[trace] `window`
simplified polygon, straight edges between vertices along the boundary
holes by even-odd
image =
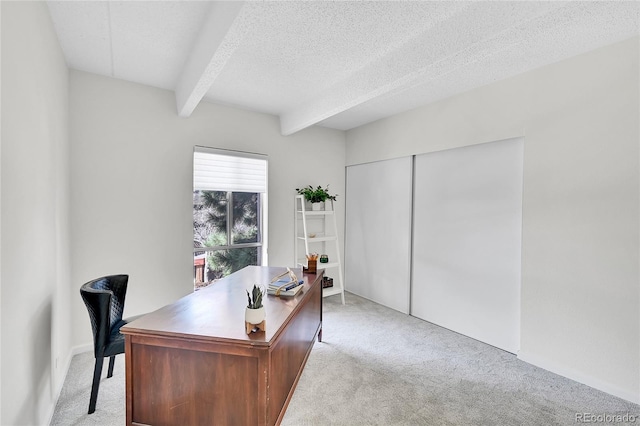
[[[194,260],[194,287],[198,289],[212,282],[249,265],[259,265],[266,264],[266,234],[267,158],[263,155],[196,147],[194,153],[193,211],[194,244],[193,248]]]

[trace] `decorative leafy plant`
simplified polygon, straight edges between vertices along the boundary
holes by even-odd
[[[310,185],[303,188],[295,188],[299,195],[303,195],[308,202],[314,203],[323,202],[327,200],[336,200],[337,194],[333,195],[329,194],[328,189],[328,184],[326,188],[322,188],[321,186],[314,188]]]
[[[263,307],[262,301],[264,293],[263,289],[259,288],[254,283],[253,289],[251,294],[246,289],[248,300],[248,309],[258,309]]]

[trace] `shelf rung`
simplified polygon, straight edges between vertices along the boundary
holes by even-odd
[[[309,241],[307,242],[313,242],[332,241],[336,241],[337,239],[337,237],[333,236],[327,236],[325,237],[313,237],[305,238]],[[306,239],[303,237],[298,237],[304,239]]]
[[[334,214],[334,211],[332,210],[326,210],[324,211],[304,211],[305,215],[310,216],[317,216],[330,215]],[[297,213],[304,213],[300,210],[297,210]]]
[[[334,285],[334,287],[323,288],[323,297],[325,297],[340,294],[342,293],[342,289],[341,288]]]

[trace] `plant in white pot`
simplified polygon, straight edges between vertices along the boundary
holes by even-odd
[[[266,327],[266,320],[265,322],[266,314],[265,309],[262,302],[264,294],[264,290],[256,285],[254,284],[252,291],[246,290],[248,299],[248,304],[245,310],[245,322],[247,335],[249,334],[255,329],[265,331]]]
[[[306,187],[302,188],[295,188],[299,195],[303,195],[306,201],[310,202],[312,206],[312,210],[320,210],[322,205],[326,200],[330,200],[335,201],[338,195],[331,195],[328,191],[328,184],[325,189],[320,186],[318,186],[315,188],[310,185]]]

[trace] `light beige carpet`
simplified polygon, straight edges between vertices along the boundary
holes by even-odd
[[[345,306],[341,305],[339,295],[324,299],[323,343],[315,344],[282,423],[287,426],[312,425],[576,425],[576,415],[608,416],[613,421],[616,415],[634,417],[636,424],[640,424],[640,406],[625,401],[520,361],[514,355],[415,318],[397,312],[348,293]],[[87,414],[94,358],[90,352],[74,356],[51,425],[123,425],[125,421],[124,382],[124,356],[118,355],[113,379],[107,379],[105,366],[95,414]]]

